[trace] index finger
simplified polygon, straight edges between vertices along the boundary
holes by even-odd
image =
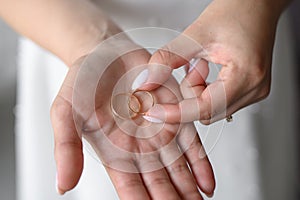
[[[185,99],[177,104],[157,104],[146,113],[150,117],[158,119],[165,122],[170,123],[190,122],[198,120],[208,121],[216,115],[225,117],[232,113],[227,113],[227,108],[231,105],[242,96],[247,91],[242,91],[243,85],[243,79],[235,78],[239,73],[234,76],[224,76],[226,69],[224,70],[222,69],[219,76],[218,80],[207,86],[199,96],[192,98]]]
[[[152,90],[158,87],[168,80],[171,74],[173,69],[176,69],[186,64],[197,54],[202,51],[202,47],[194,40],[187,35],[183,33],[160,49],[157,50],[150,59],[149,63],[148,72],[148,77],[146,81],[139,89],[144,90]]]
[[[120,198],[121,199],[138,199],[136,200],[143,199],[150,199],[149,195],[145,187],[141,177],[140,174],[136,173],[122,172],[112,168],[108,167],[106,167],[106,171],[107,171],[115,187]]]

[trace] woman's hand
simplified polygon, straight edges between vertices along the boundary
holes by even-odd
[[[209,161],[206,156],[193,123],[182,124],[155,124],[147,122],[142,116],[129,120],[122,120],[112,114],[111,105],[111,98],[117,85],[122,89],[118,92],[129,92],[134,79],[141,69],[137,67],[148,63],[150,56],[148,52],[127,41],[113,39],[105,43],[109,45],[95,51],[82,63],[81,69],[78,64],[71,68],[53,105],[52,112],[52,120],[55,133],[55,155],[58,173],[58,190],[63,193],[73,188],[79,180],[83,166],[83,159],[81,137],[85,138],[94,148],[105,167],[121,199],[202,199],[198,186],[206,195],[212,195],[215,187],[213,172]],[[174,78],[170,78],[163,86],[151,92],[158,103],[178,103],[181,97],[178,85]],[[134,50],[124,54],[117,51],[132,45]],[[128,102],[124,102],[122,106],[126,107]],[[134,126],[138,123],[142,126]],[[115,60],[110,63],[109,59]]]
[[[117,146],[140,154],[146,151],[157,151],[157,154],[153,157],[154,161],[163,167],[147,173],[136,166],[141,174],[121,171],[107,165],[107,170],[113,181],[119,194],[122,199],[135,198],[139,199],[152,198],[166,199],[171,198],[200,197],[197,185],[207,194],[212,194],[214,189],[214,179],[211,167],[207,157],[200,157],[201,144],[194,127],[190,124],[179,128],[175,125],[166,124],[158,135],[151,139],[140,142],[134,137],[129,137],[117,128],[111,115],[109,104],[112,90],[117,78],[129,69],[129,67],[147,63],[150,56],[146,51],[140,50],[121,56],[105,74],[100,82],[95,96],[84,83],[90,83],[91,79],[87,79],[83,76],[82,88],[74,87],[82,71],[79,64],[74,62],[91,51],[96,45],[112,35],[119,33],[121,30],[104,15],[91,1],[81,0],[25,0],[20,2],[16,0],[0,0],[0,16],[21,34],[28,37],[63,60],[67,65],[71,67],[58,95],[52,106],[51,117],[55,134],[55,157],[57,165],[57,171],[58,191],[62,194],[71,189],[76,185],[82,173],[83,163],[81,136],[85,137],[91,141],[102,142],[90,136],[105,130],[105,136]],[[161,159],[169,157],[169,152],[159,151],[159,147],[171,143],[176,155],[180,154],[175,161],[166,166],[164,165],[166,161]],[[106,165],[109,161],[111,149],[100,149],[99,155]],[[164,98],[163,103],[178,103],[168,96],[158,95],[162,89],[158,89],[155,93],[159,99]],[[140,159],[132,157],[128,158],[117,154],[117,161],[122,159],[129,162],[134,161],[141,168]],[[110,56],[115,56],[113,49],[108,49],[99,56],[105,59]],[[82,101],[77,102],[73,96],[87,94]],[[105,126],[99,129],[93,119]],[[189,171],[186,162],[187,161],[193,173]],[[133,130],[131,134],[136,134],[137,130]],[[115,42],[116,48],[120,42]],[[101,69],[101,66],[97,65],[97,69]],[[179,153],[183,150],[184,156]],[[86,100],[93,98],[85,104]],[[144,150],[144,145],[149,147]],[[174,88],[178,87],[174,82]],[[180,151],[176,145],[180,145]],[[190,141],[190,144],[185,141]]]
[[[180,36],[172,41],[154,54],[150,60],[149,75],[148,79],[141,89],[150,90],[157,87],[168,79],[172,70],[181,66],[186,65],[192,57],[201,60],[193,65],[196,66],[185,78],[181,85],[182,92],[185,99],[178,104],[172,104],[160,105],[165,109],[158,109],[154,108],[147,113],[147,115],[172,123],[200,120],[205,124],[214,122],[232,114],[242,108],[265,98],[270,92],[272,55],[277,22],[285,0],[275,2],[267,0],[259,1],[252,0],[248,1],[231,0],[227,1],[221,0],[214,0],[194,23],[189,26]],[[209,72],[208,61],[222,65],[221,69],[216,80],[210,84],[206,84],[206,79]]]

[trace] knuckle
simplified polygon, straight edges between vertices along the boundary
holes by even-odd
[[[160,63],[163,63],[167,65],[169,64],[169,60],[170,60],[172,56],[168,46],[167,46],[163,47],[163,48],[156,51],[156,57],[157,55],[156,59],[157,59],[156,61]]]
[[[256,87],[262,84],[267,79],[268,75],[268,67],[267,67],[264,65],[257,65],[251,68],[251,72],[248,73],[250,73],[249,76],[250,81],[252,82],[254,87]]]
[[[57,116],[58,111],[59,107],[59,105],[56,100],[55,100],[51,106],[50,111],[50,112],[51,117]]]
[[[265,99],[270,95],[271,89],[269,85],[264,87],[263,87],[260,92],[259,97],[259,99]]]
[[[255,92],[256,96],[255,99],[260,100],[264,99],[268,97],[270,93],[270,84],[271,80],[270,65],[261,62],[257,62],[257,63],[247,68],[246,67],[240,68],[237,66],[233,67],[233,68],[238,71],[233,71],[233,74],[239,74],[236,77],[243,81],[243,83],[241,83],[241,88],[244,88],[244,91],[248,91],[248,92],[252,91],[252,90],[257,92]],[[264,59],[259,59],[262,60]]]
[[[187,153],[191,152],[195,152],[199,150],[199,148],[203,147],[202,146],[201,142],[199,138],[195,137],[195,140],[193,141],[191,145],[189,145],[189,147],[187,151]],[[192,163],[190,164],[195,164],[193,163]]]
[[[168,168],[170,173],[177,174],[177,173],[181,173],[187,170],[187,167],[185,163],[181,163],[179,164],[173,165],[169,167]]]
[[[209,120],[200,120],[200,122],[204,125],[210,125],[211,123],[211,121]]]
[[[158,186],[165,185],[169,183],[169,180],[165,177],[157,177],[153,179],[149,184],[149,186],[154,186],[152,185]]]
[[[200,111],[200,120],[203,121],[209,121],[212,117],[212,112],[208,110],[204,110]]]
[[[69,115],[72,110],[71,105],[68,103],[62,98],[58,96],[53,103],[50,110],[50,114],[52,118],[57,118],[57,117],[61,118],[62,116]]]
[[[252,78],[250,77],[253,83],[252,88],[256,88],[255,89],[257,92],[257,99],[260,100],[267,98],[269,96],[271,89],[271,84],[270,86],[271,80],[271,75],[266,69],[265,71],[266,67],[255,67],[259,69],[254,73],[253,74]]]
[[[116,189],[131,188],[140,187],[141,183],[141,181],[137,179],[126,179],[124,180],[119,180],[118,183],[119,183],[116,187]]]
[[[78,139],[79,140],[69,139],[71,140],[60,141],[56,141],[55,145],[57,149],[63,150],[64,149],[69,149],[70,147],[74,149],[80,149],[82,148],[82,144],[80,140]]]

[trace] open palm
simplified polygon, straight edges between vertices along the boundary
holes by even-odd
[[[106,51],[104,55],[94,50],[91,57],[79,62],[71,68],[61,89],[53,105],[52,112],[52,118],[55,135],[55,155],[57,163],[59,188],[62,193],[71,189],[78,183],[83,167],[83,159],[81,137],[83,136],[92,146],[104,165],[121,199],[202,199],[197,187],[208,195],[212,194],[215,186],[213,172],[210,164],[205,154],[195,128],[192,123],[184,124],[156,124],[146,121],[142,116],[138,116],[133,119],[120,119],[112,114],[111,107],[111,97],[116,93],[130,91],[132,83],[137,75],[141,70],[141,65],[145,65],[150,57],[149,53],[141,48],[121,55],[110,49]],[[178,84],[174,78],[170,78],[163,86],[151,92],[157,103],[176,103],[181,100]],[[114,54],[116,58],[105,69],[102,60]],[[101,66],[102,70],[97,71]]]

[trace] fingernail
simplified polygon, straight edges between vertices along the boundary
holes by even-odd
[[[132,90],[135,90],[141,86],[142,86],[142,84],[146,82],[149,74],[149,70],[147,69],[145,69],[137,76],[132,85]]]
[[[159,119],[148,116],[143,116],[143,118],[150,122],[155,123],[163,123],[163,121]]]
[[[205,195],[209,198],[212,198],[214,196],[214,192],[213,192],[210,194]]]
[[[163,123],[165,118],[165,114],[163,106],[159,105],[160,104],[155,104],[152,108],[148,110],[145,116],[143,116],[145,119],[151,122],[156,123]]]
[[[61,190],[58,186],[58,176],[56,173],[56,183],[55,181],[56,192],[60,195],[64,195],[65,193],[65,191]]]
[[[190,62],[190,66],[188,72],[189,73],[195,68],[197,64],[200,60],[201,59],[195,59],[193,58]]]
[[[199,158],[202,159],[206,158],[207,156],[205,149],[204,150],[203,145],[199,151]]]

